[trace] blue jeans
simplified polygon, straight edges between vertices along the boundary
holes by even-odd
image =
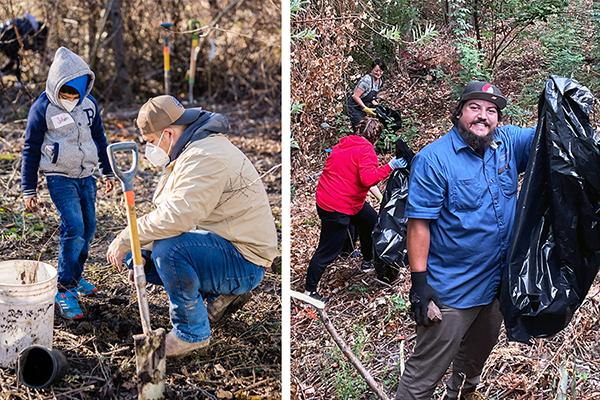
[[[155,241],[151,255],[154,269],[146,263],[147,282],[160,284],[162,282],[170,300],[170,317],[177,337],[187,342],[198,342],[208,339],[211,333],[206,306],[204,300],[210,300],[219,295],[238,295],[246,293],[258,286],[264,276],[264,268],[247,261],[230,242],[211,232],[188,232],[174,237]],[[131,256],[126,257],[126,263]]]
[[[76,287],[82,275],[83,269],[88,256],[89,245],[94,235],[96,227],[95,202],[96,198],[96,179],[92,176],[80,179],[53,175],[48,175],[46,179],[51,198],[60,216],[60,242],[58,262],[58,283],[66,288]]]

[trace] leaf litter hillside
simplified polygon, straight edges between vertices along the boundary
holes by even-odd
[[[97,399],[136,399],[137,395],[132,335],[142,332],[135,292],[128,282],[126,272],[114,270],[105,259],[106,249],[113,238],[127,224],[120,187],[110,194],[104,194],[99,182],[97,205],[97,230],[85,271],[86,277],[98,286],[99,292],[95,297],[83,298],[82,304],[88,316],[80,321],[68,322],[55,315],[54,347],[63,351],[71,365],[66,377],[50,389],[34,390],[17,384],[14,371],[0,368],[0,399]],[[269,270],[250,302],[214,330],[210,346],[207,351],[167,363],[167,398],[246,399],[280,398],[281,302],[280,261],[276,261],[273,269]],[[37,259],[57,266],[59,235],[59,219],[49,198],[44,179],[40,179],[39,195],[43,203],[39,212],[32,214],[24,212],[20,192],[20,157],[26,120],[19,120],[0,125],[0,233],[0,253],[3,259]],[[281,226],[281,167],[280,122],[279,115],[251,113],[251,104],[243,101],[233,104],[203,104],[204,108],[225,114],[230,118],[232,129],[229,139],[248,156],[263,177],[279,234]],[[151,210],[150,201],[159,174],[141,157],[140,169],[135,181],[136,205],[138,217]],[[131,118],[124,119],[118,115],[135,115],[137,108],[105,116],[104,121],[109,141],[139,140]],[[161,287],[148,285],[152,326],[170,329],[168,302],[165,291]]]
[[[590,1],[562,2],[450,2],[455,5],[444,11],[439,2],[323,2],[316,4],[299,1],[292,15],[292,117],[291,290],[303,291],[307,265],[317,245],[320,229],[314,198],[317,182],[329,148],[348,132],[348,122],[344,115],[344,102],[360,76],[369,71],[369,59],[383,57],[390,67],[385,74],[384,103],[401,111],[404,125],[399,134],[416,152],[452,127],[449,119],[463,84],[473,77],[491,79],[510,100],[502,122],[533,127],[536,123],[537,98],[549,73],[572,76],[590,88],[596,97],[600,96],[600,67],[598,27],[598,8]],[[533,346],[507,342],[503,332],[483,371],[481,390],[489,399],[600,399],[600,280],[598,276],[587,297],[567,328],[552,338],[535,340]],[[381,284],[374,275],[360,272],[360,259],[339,257],[326,271],[320,284],[320,293],[329,298],[327,312],[336,329],[392,399],[398,383],[401,360],[408,358],[414,345],[415,324],[409,315],[410,273],[403,270],[394,285]],[[291,306],[292,399],[372,399],[376,397],[339,350],[312,308],[294,300]],[[600,129],[597,101],[591,118],[595,129]],[[480,41],[473,26],[475,14],[481,18]],[[503,36],[507,45],[496,58],[494,51]],[[520,10],[521,14],[510,16],[503,4]],[[442,399],[443,387],[440,383],[433,398]],[[379,162],[389,161],[391,153],[383,151]],[[377,200],[369,197],[369,202],[378,210]],[[533,16],[529,22],[523,22],[526,16]]]

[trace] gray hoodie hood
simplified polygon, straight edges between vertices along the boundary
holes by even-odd
[[[172,161],[176,159],[190,142],[196,141],[215,133],[227,133],[230,128],[228,119],[224,115],[207,111],[203,111],[194,122],[193,122],[186,128],[181,136],[176,143],[175,143],[171,152],[170,160]]]
[[[61,87],[67,82],[80,76],[87,75],[89,76],[87,88],[84,98],[89,95],[93,86],[95,80],[95,76],[85,61],[79,56],[65,47],[60,47],[56,52],[52,63],[50,67],[46,84],[46,94],[51,103],[59,107],[63,108],[59,101],[58,96]],[[80,105],[82,100],[80,98]]]

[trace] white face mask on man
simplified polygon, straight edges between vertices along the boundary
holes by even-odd
[[[170,158],[166,151],[159,146],[163,136],[164,132],[162,132],[158,142],[156,146],[151,143],[146,143],[145,154],[146,159],[153,165],[160,168],[164,168],[170,162]]]
[[[63,107],[66,111],[71,112],[77,105],[79,101],[79,99],[71,100],[64,99],[60,99],[60,102]]]

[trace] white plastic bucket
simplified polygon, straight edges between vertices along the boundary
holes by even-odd
[[[55,268],[48,264],[42,262],[27,260],[12,260],[0,262],[0,367],[13,367],[21,350],[33,344],[45,346],[52,348],[54,313],[54,301],[57,290],[57,272]]]

